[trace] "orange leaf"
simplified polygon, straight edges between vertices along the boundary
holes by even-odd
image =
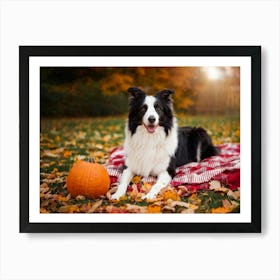
[[[149,205],[148,208],[148,213],[161,213],[161,207],[157,205]]]
[[[164,195],[164,200],[167,201],[169,199],[176,201],[179,201],[180,200],[180,196],[178,195],[176,191],[170,190],[169,190],[165,192]]]
[[[215,208],[210,211],[213,213],[227,213],[231,212],[232,209],[223,207],[217,207],[219,208]]]
[[[63,154],[64,157],[70,157],[72,153],[71,151],[67,150],[65,150]]]
[[[71,197],[72,196],[68,194],[66,197],[61,195],[62,194],[58,194],[56,198],[57,200],[63,202],[64,201],[68,201]]]

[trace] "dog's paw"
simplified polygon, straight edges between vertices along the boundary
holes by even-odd
[[[125,195],[126,194],[119,192],[114,193],[111,197],[110,200],[120,200],[121,197]]]

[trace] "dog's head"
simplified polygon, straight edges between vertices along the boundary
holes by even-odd
[[[130,94],[129,111],[129,129],[131,130],[132,134],[136,132],[137,126],[143,125],[146,129],[147,133],[155,133],[158,127],[162,125],[167,135],[172,125],[173,117],[172,100],[171,95],[175,92],[169,89],[164,89],[156,93],[154,96],[146,95],[144,91],[136,87],[132,87],[127,90]]]

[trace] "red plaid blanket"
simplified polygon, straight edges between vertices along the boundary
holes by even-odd
[[[237,189],[240,185],[240,145],[230,143],[219,145],[220,151],[221,151],[219,156],[215,156],[205,159],[199,163],[193,162],[187,164],[179,167],[176,170],[176,174],[171,183],[175,188],[180,185],[184,185],[191,191],[195,191],[201,189],[209,189],[209,181],[214,180],[218,180],[229,188],[232,189]],[[116,147],[111,153],[105,166],[111,179],[111,183],[117,182],[122,173],[122,169],[124,162],[125,155],[122,147]],[[142,182],[154,183],[157,179],[151,176],[147,178],[142,178]]]

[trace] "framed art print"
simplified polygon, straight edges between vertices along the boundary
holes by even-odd
[[[261,232],[261,46],[19,46],[20,106],[20,232],[211,232]]]

